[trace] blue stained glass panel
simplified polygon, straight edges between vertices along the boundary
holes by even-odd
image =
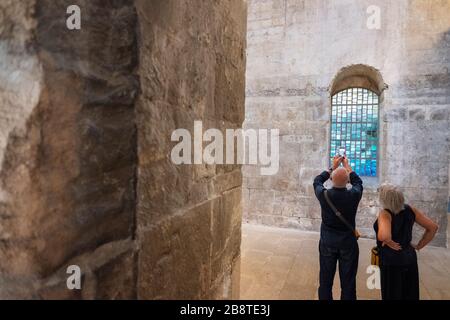
[[[378,126],[379,118],[378,114],[379,106],[379,98],[377,94],[367,89],[361,88],[350,88],[339,92],[332,97],[331,133],[330,152],[330,160],[338,153],[340,148],[346,148],[346,153],[355,172],[362,176],[377,176],[378,138]]]

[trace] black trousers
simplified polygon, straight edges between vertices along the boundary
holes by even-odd
[[[328,246],[321,242],[319,243],[320,261],[320,284],[318,292],[319,296],[319,300],[333,300],[332,289],[337,266],[339,262],[339,272],[341,288],[341,300],[356,300],[356,278],[358,266],[359,254],[359,248],[356,240],[354,245],[346,248],[337,248]]]
[[[420,296],[419,287],[419,277],[417,260],[409,265],[401,266],[380,266],[381,276],[381,291],[383,300],[419,300]]]

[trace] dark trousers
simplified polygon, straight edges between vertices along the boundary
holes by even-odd
[[[346,248],[337,248],[325,245],[321,242],[319,243],[320,261],[320,284],[318,292],[319,296],[319,300],[333,300],[332,292],[332,288],[336,271],[337,263],[339,263],[339,272],[341,288],[341,300],[356,300],[356,276],[358,267],[359,249],[356,240],[354,245]]]

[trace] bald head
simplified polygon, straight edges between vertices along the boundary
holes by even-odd
[[[346,186],[349,181],[349,174],[347,170],[345,168],[341,167],[339,168],[338,168],[332,172],[332,177],[333,186],[338,188],[342,188],[346,187]]]

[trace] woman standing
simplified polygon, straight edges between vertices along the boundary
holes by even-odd
[[[392,185],[386,184],[379,187],[379,198],[381,206],[384,208],[380,213],[374,227],[377,237],[377,244],[380,249],[381,291],[383,300],[419,300],[419,277],[416,250],[420,250],[426,246],[434,237],[438,229],[437,223],[435,223],[419,210],[404,203],[404,197],[402,192]],[[412,238],[412,230],[415,222],[424,228],[425,232],[422,238],[417,245],[411,244]]]

